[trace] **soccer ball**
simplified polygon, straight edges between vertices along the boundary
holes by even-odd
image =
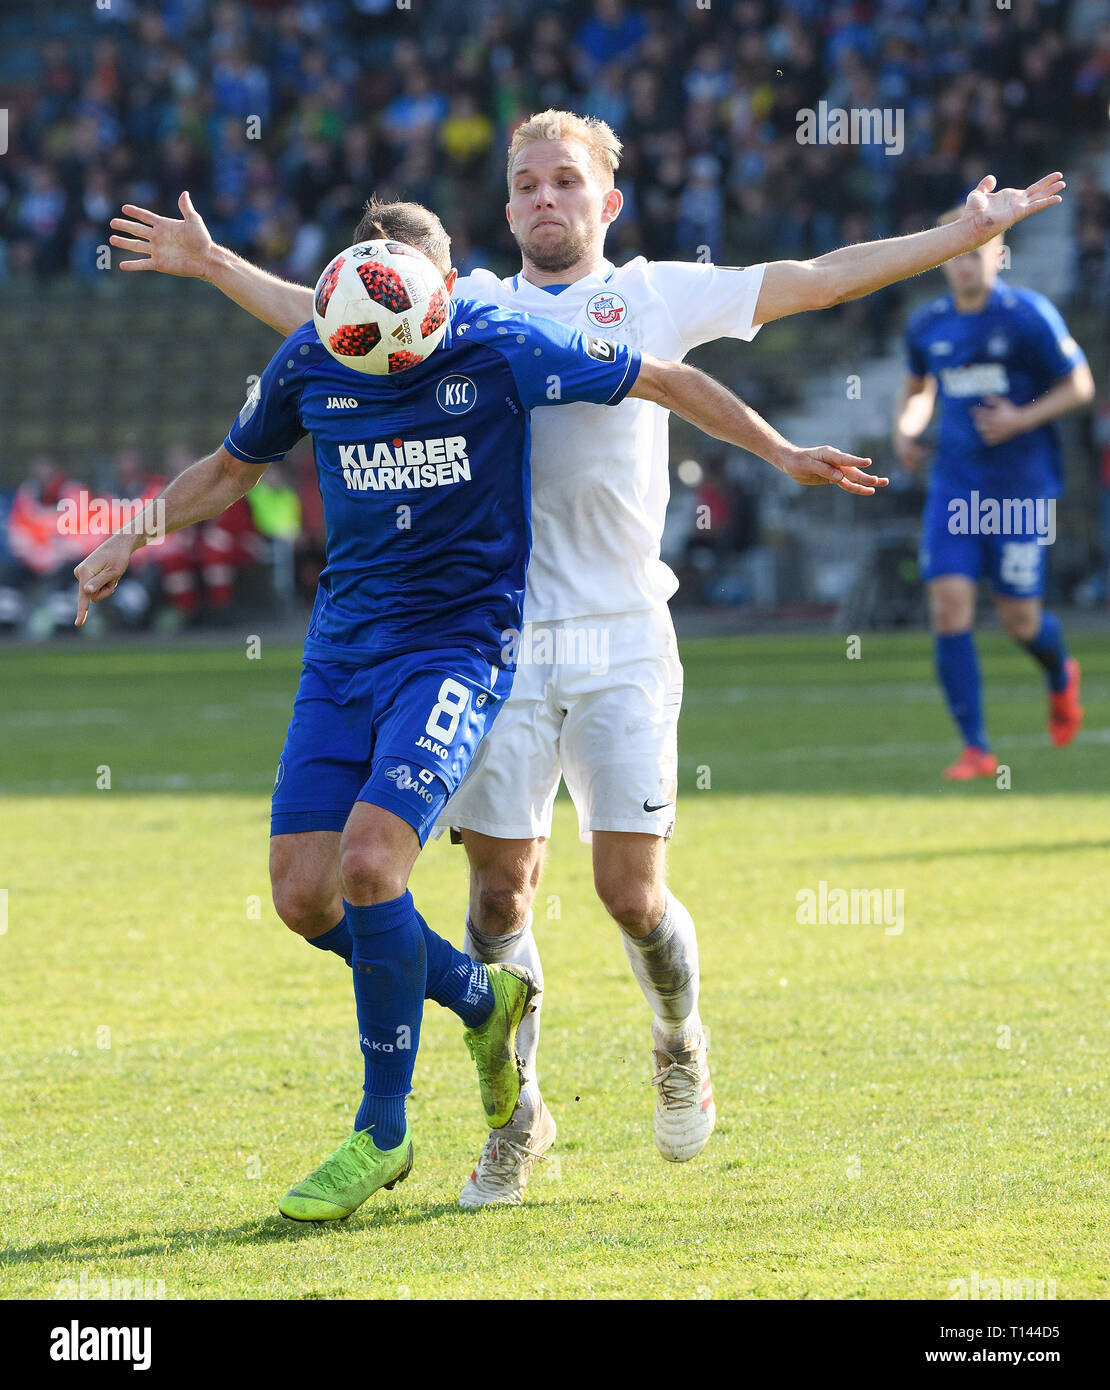
[[[401,242],[386,240],[355,243],[336,256],[322,273],[315,290],[313,318],[322,343],[339,363],[366,374],[399,373],[423,361],[442,342],[448,319],[448,293],[439,269],[421,251]]]

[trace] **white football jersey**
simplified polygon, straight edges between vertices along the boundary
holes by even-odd
[[[537,408],[532,411],[532,553],[527,575],[524,620],[549,622],[590,615],[642,611],[665,603],[679,585],[659,554],[669,493],[668,412],[654,403],[630,397],[615,407],[579,403]],[[725,268],[694,262],[650,262],[640,256],[618,269],[606,261],[600,270],[553,294],[517,275],[503,280],[483,269],[459,280],[454,294],[548,317],[593,336],[610,339],[667,360],[681,361],[693,347],[724,336],[751,342],[758,329],[752,322],[765,267]]]

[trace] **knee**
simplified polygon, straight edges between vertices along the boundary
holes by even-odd
[[[276,877],[272,881],[272,898],[277,915],[290,930],[299,935],[312,937],[335,926],[339,918],[339,910],[332,900],[332,895],[317,891],[313,886],[299,882],[291,877]]]
[[[386,846],[375,842],[351,844],[342,850],[340,861],[341,885],[345,896],[350,902],[365,903],[388,902],[403,895],[407,885],[407,874],[398,868],[395,857]]]
[[[596,892],[607,912],[621,927],[637,935],[649,932],[660,922],[663,911],[663,894],[653,883],[599,874],[595,879]]]
[[[519,930],[524,924],[530,911],[534,897],[534,888],[530,882],[513,877],[507,878],[483,878],[479,882],[477,902],[479,920],[473,924],[481,933],[489,935],[502,935]]]
[[[1003,628],[1011,640],[1020,643],[1029,643],[1036,637],[1040,626],[1040,615],[1023,610],[1003,610],[1000,615]]]
[[[965,604],[952,601],[942,601],[934,604],[932,612],[932,631],[939,636],[957,635],[970,629],[971,623]]]
[[[930,588],[928,596],[931,626],[934,633],[940,636],[956,635],[970,629],[974,621],[974,598],[961,587],[940,584]]]

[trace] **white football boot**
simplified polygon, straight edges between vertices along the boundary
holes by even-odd
[[[542,1160],[556,1139],[556,1125],[550,1113],[541,1101],[539,1112],[528,1126],[511,1125],[491,1132],[476,1166],[463,1188],[459,1200],[460,1207],[471,1209],[492,1205],[522,1205],[524,1193],[536,1164]]]
[[[707,1060],[707,1046],[703,1034],[694,1048],[677,1052],[665,1050],[665,1038],[656,1020],[652,1028],[656,1073],[651,1082],[658,1088],[654,1120],[654,1135],[658,1149],[664,1158],[673,1162],[686,1162],[699,1153],[707,1142],[715,1126],[716,1112],[711,1078]]]

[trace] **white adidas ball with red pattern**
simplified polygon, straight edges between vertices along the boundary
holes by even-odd
[[[359,372],[384,375],[403,371],[421,362],[440,344],[446,330],[449,298],[441,272],[424,253],[404,243],[387,239],[355,243],[336,256],[322,274],[315,289],[313,318],[322,343],[336,360]]]

